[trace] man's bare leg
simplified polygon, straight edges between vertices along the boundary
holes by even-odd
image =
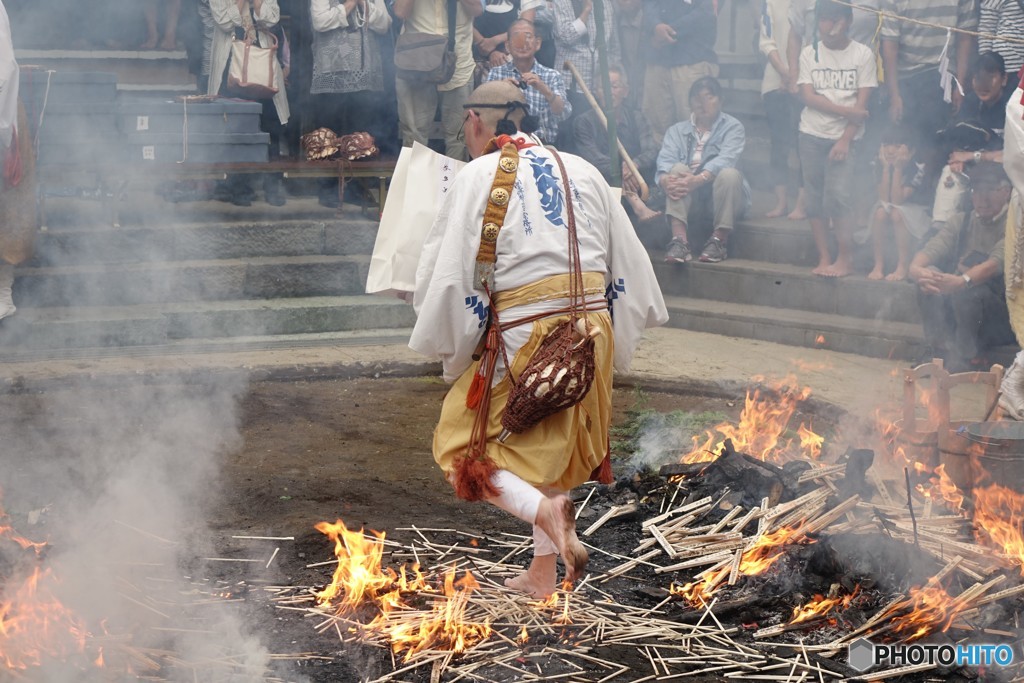
[[[523,592],[537,599],[543,599],[549,597],[557,587],[557,555],[553,553],[541,555],[535,555],[528,569],[518,576],[506,579],[503,583],[508,587]]]
[[[652,210],[643,202],[637,194],[630,192],[623,191],[623,196],[634,212],[640,222],[646,222],[662,216],[662,212]]]
[[[154,49],[157,45],[159,37],[157,28],[158,18],[158,0],[146,0],[143,10],[147,32],[147,39],[144,43],[140,45],[140,49]]]
[[[177,46],[176,32],[179,19],[181,4],[181,0],[165,0],[165,24],[163,37],[160,43],[160,48],[164,50],[175,50]]]
[[[566,580],[573,582],[581,578],[589,559],[588,553],[578,539],[576,532],[575,509],[570,498],[563,493],[551,498],[545,497],[539,505],[535,522],[554,543],[563,559],[566,569]]]
[[[852,246],[852,222],[848,216],[835,216],[833,220],[837,243],[837,255],[836,260],[819,274],[828,277],[845,277],[853,273]]]
[[[825,275],[826,270],[831,266],[831,255],[829,250],[825,219],[822,217],[813,217],[809,219],[812,231],[812,235],[819,255],[819,263],[811,272],[817,275]]]

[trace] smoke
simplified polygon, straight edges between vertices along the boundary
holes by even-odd
[[[50,588],[93,635],[86,653],[90,661],[103,646],[106,666],[156,673],[148,662],[157,661],[168,680],[257,680],[268,667],[269,655],[240,612],[214,594],[245,578],[244,564],[232,564],[229,569],[200,559],[214,556],[208,519],[218,504],[222,458],[242,444],[239,427],[239,399],[248,386],[244,377],[220,377],[216,383],[200,385],[169,382],[153,385],[141,380],[124,387],[95,387],[85,384],[39,395],[0,397],[10,418],[0,425],[6,460],[0,477],[10,518],[22,536],[50,543],[40,559],[27,562],[25,552],[0,543],[0,604],[22,582],[4,573],[4,568],[44,565],[56,580]],[[45,680],[51,683],[82,681],[83,670],[62,671],[60,663],[44,663]],[[193,665],[171,667],[151,653],[170,652],[175,660]],[[218,584],[220,575],[233,579]]]
[[[656,470],[665,464],[679,462],[682,455],[690,452],[697,437],[704,434],[704,430],[725,420],[725,414],[714,412],[692,413],[677,411],[665,414],[643,409],[633,413],[628,424],[620,435],[626,439],[626,450],[631,454],[625,468],[628,477],[639,472]]]

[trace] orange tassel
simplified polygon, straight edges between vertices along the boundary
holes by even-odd
[[[614,477],[610,459],[610,454],[606,454],[606,455],[598,467],[590,474],[590,480],[603,484],[610,484],[614,481]]]
[[[497,470],[492,460],[485,455],[476,457],[466,454],[457,458],[454,464],[453,476],[453,483],[456,495],[461,499],[471,502],[475,502],[498,496],[499,492],[490,479]]]
[[[475,410],[479,406],[482,399],[487,382],[487,378],[477,371],[474,375],[469,389],[467,393],[466,402],[466,408]]]

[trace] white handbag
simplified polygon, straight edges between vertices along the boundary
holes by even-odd
[[[232,40],[227,82],[227,88],[230,93],[243,98],[256,100],[272,98],[278,91],[276,84],[276,75],[281,67],[277,57],[278,43],[274,34],[267,34],[273,43],[268,47],[256,46],[256,30],[251,21],[247,2],[243,13],[245,33],[245,37],[242,41],[233,36]]]

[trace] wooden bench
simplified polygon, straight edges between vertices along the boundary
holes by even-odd
[[[199,163],[190,162],[173,164],[153,162],[45,165],[37,167],[38,180],[42,188],[48,183],[67,183],[69,178],[91,176],[95,178],[97,193],[86,197],[101,200],[108,208],[111,223],[115,228],[120,226],[120,202],[135,181],[155,181],[224,180],[228,175],[245,174],[280,173],[286,178],[374,178],[378,180],[378,210],[382,211],[386,198],[388,181],[393,176],[396,161],[388,159],[358,161],[316,161],[278,160],[263,162]],[[39,197],[40,229],[47,228],[46,195],[44,190]]]

